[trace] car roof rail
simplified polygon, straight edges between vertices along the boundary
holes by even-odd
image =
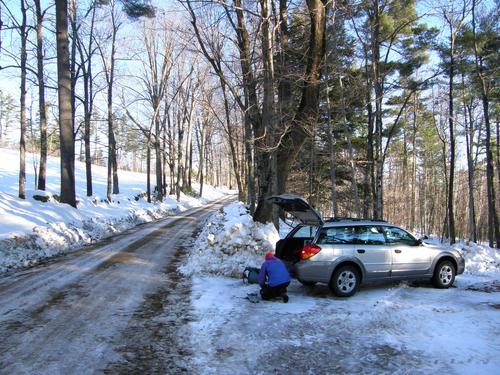
[[[363,221],[382,222],[387,222],[386,220],[378,219],[363,218],[343,217],[331,217],[329,218],[325,218],[324,221],[327,222],[331,222],[350,221]]]

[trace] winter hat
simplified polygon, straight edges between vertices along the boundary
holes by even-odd
[[[274,256],[275,255],[271,252],[269,252],[265,254],[265,260],[269,260],[270,258]]]

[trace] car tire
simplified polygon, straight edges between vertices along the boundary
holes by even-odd
[[[454,265],[451,261],[445,260],[446,261],[439,262],[435,269],[433,279],[433,283],[436,288],[442,289],[446,289],[452,286],[454,282],[456,273],[456,269]]]
[[[316,285],[317,282],[313,281],[307,281],[298,279],[299,282],[303,285],[307,287],[311,287]]]
[[[329,287],[336,296],[341,297],[349,297],[355,294],[359,286],[361,278],[359,272],[355,267],[350,265],[340,267],[335,270],[330,281]]]

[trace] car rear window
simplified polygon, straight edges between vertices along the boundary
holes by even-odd
[[[294,238],[313,238],[316,234],[318,228],[315,226],[311,226],[307,225],[299,228],[292,236]]]

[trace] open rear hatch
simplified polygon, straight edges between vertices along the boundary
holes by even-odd
[[[298,220],[304,224],[319,226],[323,224],[323,222],[321,214],[309,205],[309,203],[303,198],[297,195],[287,194],[280,195],[275,195],[268,198],[268,201],[280,207],[284,211],[288,213]]]
[[[284,261],[291,274],[293,275],[293,265],[300,260],[300,252],[306,241],[313,239],[317,229],[324,223],[320,213],[310,206],[306,200],[300,196],[287,194],[268,197],[268,201],[278,206],[287,213],[292,216],[302,224],[294,228],[284,239],[280,239],[276,244],[276,256]]]

